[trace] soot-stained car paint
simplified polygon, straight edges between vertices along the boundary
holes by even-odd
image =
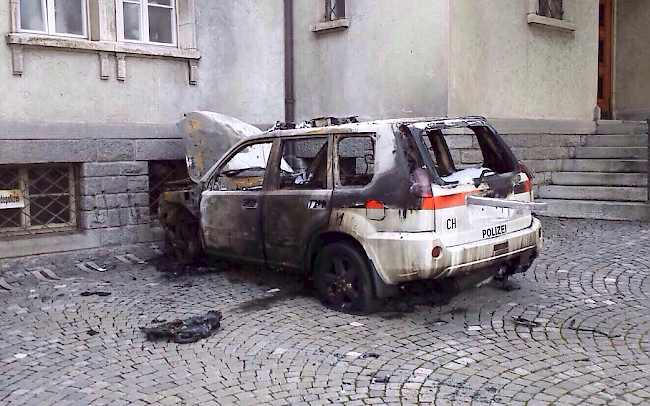
[[[316,273],[319,253],[331,244],[346,244],[363,255],[371,275],[373,295],[384,297],[395,292],[394,286],[416,279],[449,278],[470,280],[525,271],[542,247],[540,222],[530,214],[537,206],[533,203],[529,175],[520,170],[520,165],[505,143],[484,118],[475,116],[455,119],[411,118],[359,123],[351,122],[341,125],[292,129],[280,125],[264,133],[235,119],[213,113],[198,112],[188,114],[178,127],[185,133],[187,162],[197,186],[192,190],[171,191],[164,194],[163,223],[166,229],[178,229],[177,218],[188,223],[188,217],[177,212],[188,212],[199,230],[193,238],[208,252],[276,265],[302,268]],[[285,191],[278,186],[280,172],[287,170],[281,146],[284,141],[310,138],[324,140],[327,153],[326,188]],[[495,170],[482,168],[462,173],[481,173],[469,183],[450,182],[438,173],[438,165],[454,165],[442,132],[450,129],[472,131],[478,138],[485,165]],[[264,141],[272,147],[264,165],[261,186],[223,189],[218,180],[222,168],[236,155]],[[341,180],[340,141],[350,137],[364,137],[372,139],[372,177],[366,184],[346,187]],[[353,284],[342,277],[335,285],[347,292]],[[443,152],[434,160],[431,154],[434,147]],[[366,175],[370,166],[365,156]],[[469,202],[467,196],[481,197]],[[431,146],[424,145],[427,136]]]

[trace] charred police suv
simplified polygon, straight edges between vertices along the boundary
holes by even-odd
[[[527,270],[542,248],[541,223],[531,213],[544,205],[533,201],[530,172],[518,160],[484,117],[444,118],[410,118],[363,122],[332,119],[314,120],[291,130],[282,125],[265,132],[230,117],[208,112],[192,112],[178,125],[184,134],[189,173],[196,187],[166,192],[162,204],[167,250],[179,259],[187,259],[200,252],[264,263],[271,266],[301,268],[313,276],[320,300],[329,308],[356,313],[370,313],[380,300],[400,291],[398,287],[412,280],[441,279],[453,281],[456,286],[473,286],[491,277],[504,278]]]

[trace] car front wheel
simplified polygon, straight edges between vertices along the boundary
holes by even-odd
[[[343,243],[334,243],[324,247],[316,258],[314,279],[320,300],[326,306],[335,310],[356,314],[369,314],[376,310],[379,301],[375,296],[370,273],[371,271],[365,256],[349,244]]]

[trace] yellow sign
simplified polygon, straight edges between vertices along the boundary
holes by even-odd
[[[25,207],[24,199],[21,191],[16,189],[17,190],[0,190],[0,209],[22,208]]]

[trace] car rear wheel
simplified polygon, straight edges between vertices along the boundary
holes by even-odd
[[[372,284],[371,271],[365,256],[349,244],[343,243],[334,243],[324,247],[316,258],[314,279],[320,300],[326,306],[335,310],[356,314],[369,314],[376,310],[378,303]]]

